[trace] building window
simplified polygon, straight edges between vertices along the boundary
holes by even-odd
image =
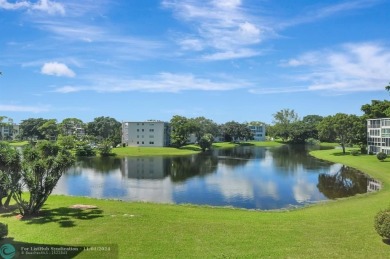
[[[382,121],[382,126],[390,126],[390,119],[385,119],[383,120]]]
[[[142,129],[142,132],[144,132],[144,129]]]
[[[154,138],[154,135],[149,135],[149,138]]]
[[[139,129],[137,129],[137,132],[139,132]]]
[[[144,141],[142,141],[142,144],[144,144]]]
[[[137,141],[137,144],[139,144],[139,141]]]
[[[154,129],[149,129],[149,132],[154,132]]]
[[[149,144],[153,145],[155,143],[152,141],[150,141]]]

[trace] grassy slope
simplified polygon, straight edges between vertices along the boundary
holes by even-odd
[[[322,203],[307,208],[290,211],[266,212],[192,206],[163,205],[146,203],[132,203],[63,196],[51,196],[45,207],[48,210],[45,217],[19,221],[11,214],[2,214],[1,221],[9,224],[10,234],[17,241],[46,244],[104,244],[113,243],[118,244],[120,258],[167,258],[178,257],[182,258],[221,257],[247,257],[338,258],[342,257],[363,258],[386,258],[390,253],[390,246],[383,243],[373,228],[373,220],[375,213],[389,205],[390,162],[380,162],[373,156],[339,156],[335,150],[314,151],[312,154],[323,159],[339,162],[358,168],[383,181],[385,188],[377,193]],[[100,210],[79,212],[67,208],[70,204],[96,204]],[[80,257],[87,256],[81,252]]]

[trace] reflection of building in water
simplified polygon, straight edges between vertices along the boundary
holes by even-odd
[[[169,163],[169,159],[165,159],[162,157],[127,157],[122,160],[121,171],[123,176],[127,176],[128,178],[141,179],[163,179],[167,174],[168,170],[167,170],[170,165]]]
[[[367,190],[367,192],[372,192],[377,191],[381,189],[381,183],[379,181],[372,179],[368,179]]]

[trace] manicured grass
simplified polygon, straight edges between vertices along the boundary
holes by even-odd
[[[10,142],[8,143],[12,146],[18,147],[16,146],[24,146],[28,144],[30,142],[26,141],[22,141],[18,142]]]
[[[164,147],[121,147],[112,149],[112,153],[113,153],[119,156],[154,156],[158,155],[169,156],[185,155],[194,154],[201,152],[200,146],[196,145],[187,145],[180,148]],[[262,142],[244,142],[237,144],[238,143],[222,142],[215,143],[211,146],[214,148],[232,148],[236,146],[243,145],[248,145],[268,147],[277,146],[282,145],[277,142],[267,141]]]
[[[382,181],[385,186],[380,192],[320,203],[309,207],[289,211],[285,210],[264,212],[237,209],[204,207],[199,206],[159,204],[100,200],[87,198],[60,196],[51,196],[45,206],[41,217],[19,220],[15,217],[16,212],[2,213],[0,220],[9,226],[9,235],[19,242],[41,244],[85,245],[90,244],[118,244],[120,258],[265,258],[389,258],[390,246],[385,244],[373,228],[374,215],[380,210],[390,205],[390,159],[380,163],[375,156],[362,155],[358,156],[342,155],[339,150],[323,150],[310,153],[319,158],[342,163],[359,169]],[[74,204],[90,204],[98,206],[98,209],[81,211],[68,208]],[[87,253],[80,253],[79,258],[88,258]]]

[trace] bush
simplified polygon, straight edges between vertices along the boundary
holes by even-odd
[[[380,236],[385,239],[390,239],[390,208],[383,211],[380,211],[375,217],[375,229]]]
[[[76,156],[95,156],[96,154],[95,150],[88,144],[82,144],[76,147]]]
[[[387,158],[387,154],[383,153],[384,152],[381,152],[377,153],[377,156],[378,160],[382,161],[386,159]]]
[[[3,223],[0,223],[0,237],[1,239],[7,236],[8,234],[8,225]]]
[[[322,143],[318,140],[313,138],[309,138],[305,140],[305,143],[308,145],[314,146],[318,146]]]
[[[356,156],[360,154],[360,152],[358,150],[354,149],[355,150],[351,150],[350,153],[351,155]]]

